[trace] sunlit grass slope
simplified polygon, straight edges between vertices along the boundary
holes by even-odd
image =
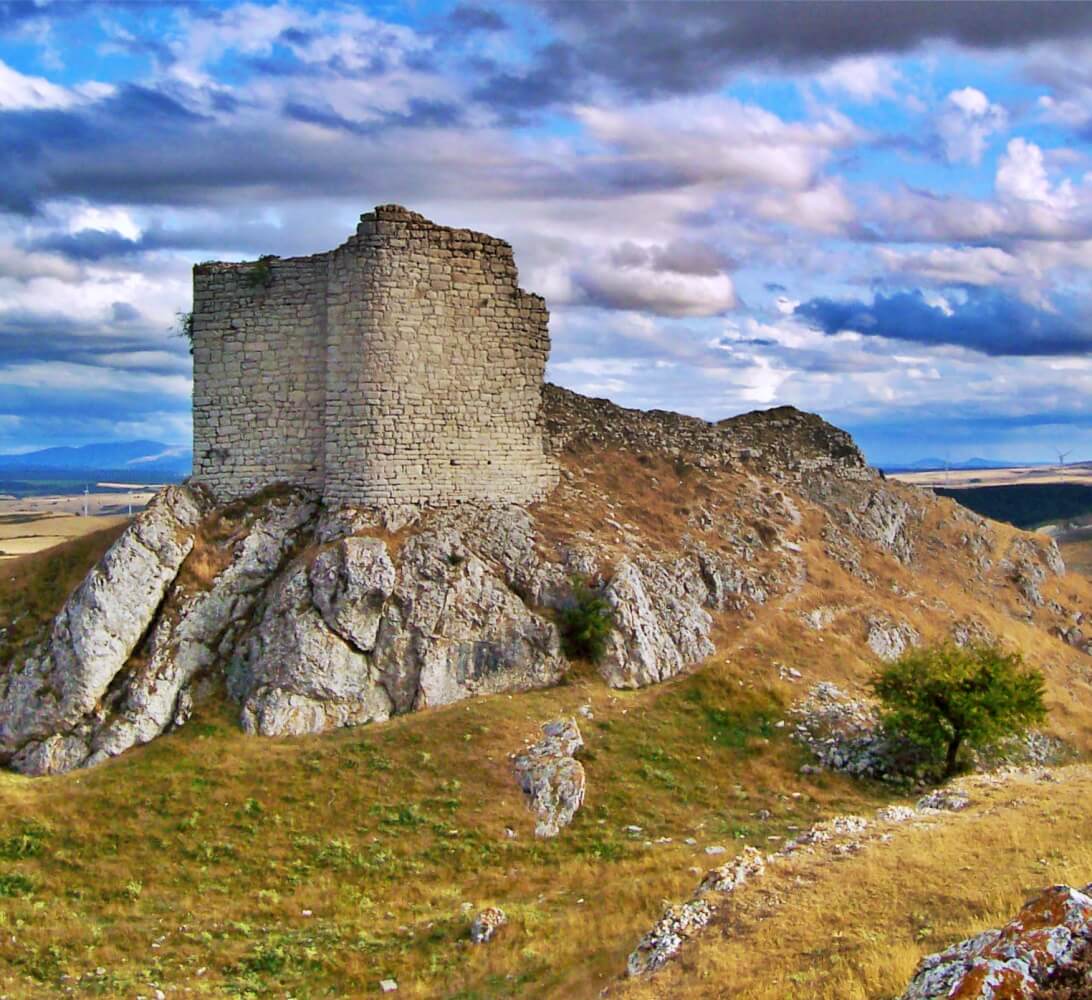
[[[988,928],[1007,924],[1026,900],[1047,885],[1062,883],[1082,887],[1092,881],[1092,834],[1088,820],[1092,770],[1084,765],[1060,769],[1048,783],[1033,774],[1012,778],[997,787],[971,790],[973,805],[967,812],[944,814],[922,827],[894,828],[890,843],[872,842],[857,856],[801,856],[770,869],[765,879],[738,892],[702,938],[685,951],[681,959],[650,980],[621,985],[609,995],[634,1000],[656,998],[737,998],[741,1000],[884,1000],[902,994],[920,958]]]

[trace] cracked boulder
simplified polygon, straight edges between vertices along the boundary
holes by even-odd
[[[867,644],[874,654],[882,660],[889,662],[897,660],[910,648],[919,644],[921,640],[917,631],[907,623],[894,623],[886,619],[873,617],[868,620]]]
[[[480,557],[468,548],[457,530],[449,528],[423,532],[408,539],[401,553],[397,583],[384,608],[373,657],[398,712],[442,705],[476,695],[526,690],[557,684],[568,665],[560,653],[560,642],[556,626],[533,612]]]
[[[184,723],[192,707],[191,686],[196,679],[207,675],[218,662],[220,649],[231,646],[240,624],[247,620],[261,596],[264,588],[299,544],[317,509],[314,500],[302,494],[292,494],[261,505],[226,544],[228,563],[205,589],[192,594],[178,593],[178,605],[172,612],[159,615],[147,643],[147,656],[131,665],[126,681],[113,701],[111,715],[92,738],[87,764],[92,765],[136,745],[146,743],[172,726]]]
[[[240,704],[243,730],[267,736],[297,735],[388,719],[394,706],[367,654],[355,648],[330,627],[314,603],[307,564],[297,563],[278,579],[267,599],[257,624],[229,670],[229,692]]]

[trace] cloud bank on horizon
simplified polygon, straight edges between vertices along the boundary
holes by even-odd
[[[190,307],[190,268],[196,260],[310,253],[338,245],[372,204],[399,201],[442,223],[484,230],[513,242],[523,286],[545,295],[552,311],[552,380],[630,406],[672,408],[711,419],[782,403],[816,411],[855,434],[873,461],[892,465],[928,454],[1046,459],[1062,448],[1092,460],[1092,4],[1062,3],[581,3],[481,3],[165,2],[0,2],[0,452],[139,436],[184,444],[189,437],[190,360],[175,317]]]

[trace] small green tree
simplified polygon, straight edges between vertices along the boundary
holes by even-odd
[[[613,611],[607,600],[580,580],[573,580],[573,605],[562,610],[559,615],[559,628],[564,653],[570,659],[586,659],[593,663],[599,661],[605,653],[607,640],[613,627]]]
[[[962,647],[949,644],[912,650],[874,676],[871,686],[884,707],[882,721],[888,732],[908,738],[944,761],[944,779],[955,774],[962,746],[983,747],[1005,736],[1015,735],[1045,718],[1044,678],[1039,670],[1025,666],[1020,653],[1007,653],[996,646],[983,644]]]

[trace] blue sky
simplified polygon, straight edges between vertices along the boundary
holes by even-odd
[[[712,419],[784,403],[815,411],[855,434],[874,463],[895,464],[924,456],[1051,459],[1059,449],[1092,458],[1092,4],[1022,4],[430,3],[0,3],[0,452],[141,436],[180,444],[189,440],[190,357],[174,326],[190,301],[190,269],[196,261],[316,252],[339,244],[372,205],[398,201],[445,224],[481,229],[512,241],[523,286],[546,296],[551,310],[552,380],[629,406],[672,408]]]

